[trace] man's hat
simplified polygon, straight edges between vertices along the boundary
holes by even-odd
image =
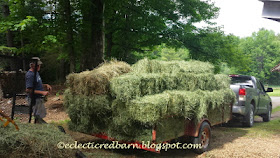
[[[39,65],[43,64],[39,57],[32,57],[32,62],[30,63],[35,63],[37,61],[38,66]]]

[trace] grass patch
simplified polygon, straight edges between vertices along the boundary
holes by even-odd
[[[272,114],[277,112],[280,111],[280,106],[277,107],[273,109],[272,110]]]
[[[280,122],[280,119],[275,119],[277,120],[271,120],[270,122],[266,122],[265,124],[265,122],[257,123],[254,124],[254,127],[246,129],[248,130],[247,136],[252,137],[250,136],[259,137],[269,137],[277,135],[279,135],[280,131],[280,125],[279,127]]]
[[[278,135],[280,135],[280,128],[279,123],[280,125],[280,119],[275,119],[277,120],[272,120],[269,122],[265,122],[255,123],[253,127],[249,128],[245,128],[240,126],[236,127],[217,128],[218,131],[222,131],[225,135],[233,135],[249,137],[270,137]]]
[[[65,120],[56,121],[52,121],[49,123],[57,126],[61,126],[66,124],[72,120],[69,119],[65,119]]]

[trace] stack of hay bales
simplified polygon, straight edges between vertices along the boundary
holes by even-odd
[[[105,131],[107,130],[107,126],[111,121],[112,110],[111,107],[112,98],[109,92],[109,82],[112,78],[128,72],[132,69],[130,67],[127,63],[115,61],[112,61],[101,65],[97,68],[91,71],[86,71],[79,73],[73,73],[67,76],[67,84],[68,88],[65,92],[65,96],[64,101],[66,107],[71,121],[69,125],[71,129],[87,133],[93,133]]]
[[[208,63],[197,61],[173,61],[169,62],[163,61],[143,59],[132,66],[133,72],[111,79],[111,94],[115,99],[113,103],[113,122],[109,127],[108,134],[113,137],[124,140],[141,140],[151,141],[152,136],[151,129],[156,125],[159,132],[165,132],[156,140],[159,142],[179,136],[178,129],[183,130],[185,119],[198,121],[204,117],[209,117],[210,121],[221,122],[229,118],[231,116],[222,116],[223,112],[230,114],[230,109],[229,104],[234,101],[235,95],[229,87],[230,81],[228,76],[220,74],[214,74],[214,66]],[[170,126],[173,124],[179,125],[176,127]],[[173,120],[167,118],[174,118]]]
[[[83,122],[90,121],[91,117],[101,118],[88,126],[81,125],[80,131],[85,132],[104,132],[110,136],[119,140],[134,141],[151,141],[152,137],[152,128],[157,127],[157,142],[162,142],[180,136],[180,132],[184,130],[184,124],[185,120],[193,120],[198,121],[204,117],[208,117],[210,121],[221,122],[230,116],[222,116],[223,112],[230,114],[230,109],[229,104],[234,101],[235,95],[229,87],[230,81],[229,76],[218,74],[214,74],[214,67],[212,64],[198,61],[170,61],[172,62],[143,59],[134,64],[131,72],[121,75],[113,76],[110,80],[108,84],[110,88],[106,90],[109,102],[104,100],[99,103],[93,104],[94,100],[86,102],[81,97],[75,98],[81,94],[93,94],[97,92],[87,92],[94,88],[94,87],[78,92],[73,89],[66,93],[66,101],[71,120],[75,127],[79,129],[79,122]],[[92,85],[86,81],[81,79],[87,77],[81,77],[76,82],[75,77],[69,76],[68,81],[81,87]],[[100,109],[105,109],[110,112],[104,114],[102,118],[92,112],[95,108]],[[107,126],[104,128],[99,128],[96,130],[91,130],[100,123]],[[89,72],[84,72],[80,74],[88,77]],[[90,112],[92,116],[83,114]],[[76,112],[75,116],[71,116],[73,112]],[[97,93],[98,96],[105,93]]]

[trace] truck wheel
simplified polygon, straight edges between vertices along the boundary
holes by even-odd
[[[211,134],[211,129],[209,123],[205,122],[203,122],[200,127],[200,128],[199,132],[198,137],[194,137],[192,141],[193,144],[197,147],[196,143],[201,145],[201,148],[194,149],[194,152],[198,154],[200,154],[208,150],[209,149]]]
[[[252,127],[254,123],[254,107],[251,103],[250,105],[250,109],[248,113],[244,116],[244,120],[243,125],[245,127]]]
[[[263,118],[263,122],[269,122],[271,118],[271,113],[272,109],[271,105],[269,105],[268,110],[268,112],[261,118]]]

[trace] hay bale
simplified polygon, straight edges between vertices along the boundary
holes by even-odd
[[[221,74],[217,74],[214,76],[217,84],[216,87],[217,85],[217,89],[224,89],[229,88],[231,80],[228,76],[229,75]]]
[[[112,120],[108,127],[108,131],[105,131],[107,135],[118,140],[129,141],[133,141],[137,140],[142,141],[150,141],[152,138],[152,126],[147,124],[144,124],[140,122],[133,119],[130,114],[127,110],[125,103],[121,102],[122,101],[115,99],[112,103]]]
[[[154,60],[150,60],[146,58],[141,60],[140,60],[132,66],[132,68],[133,72],[138,73],[177,73],[181,72],[186,73],[214,73],[214,66],[211,64],[207,62],[203,62],[194,60],[188,61],[168,61]]]
[[[12,124],[5,128],[1,126],[4,125],[0,120],[0,131],[1,135],[0,140],[0,157],[7,157],[11,158],[24,157],[28,158],[31,157],[75,157],[75,150],[58,149],[56,145],[60,142],[69,143],[73,143],[74,141],[69,135],[65,134],[58,130],[58,128],[50,124],[44,124],[40,125],[28,124],[17,123],[19,127],[19,131],[18,132]]]
[[[198,121],[204,117],[209,117],[209,120],[215,123],[228,119],[231,115],[226,115],[222,117],[222,113],[230,114],[230,104],[236,99],[234,94],[229,88],[216,91],[204,91],[200,90],[192,92],[188,91],[180,91],[176,90],[166,91],[160,94],[150,95],[135,99],[128,102],[123,102],[119,100],[114,100],[112,105],[113,115],[112,121],[109,125],[107,133],[110,137],[116,138],[117,140],[132,141],[152,141],[152,130],[155,125],[157,128],[157,142],[161,142],[175,138],[182,135],[185,120],[193,120]]]
[[[82,94],[87,96],[94,95],[99,95],[108,93],[109,89],[109,80],[120,75],[131,71],[130,65],[124,62],[118,61],[111,61],[107,63],[104,63],[97,68],[91,71],[86,71],[79,73],[73,73],[67,76],[67,80],[66,82],[68,87],[70,87],[71,93],[76,94]]]
[[[177,138],[183,136],[185,132],[185,122],[186,124],[184,117],[178,117],[174,116],[176,117],[170,117],[163,119],[162,119],[156,124],[157,134],[156,132],[157,137],[156,138],[156,142],[162,143],[163,142]],[[152,140],[151,138],[150,142]]]
[[[216,91],[204,91],[200,90],[192,92],[188,91],[178,91],[176,90],[166,91],[160,94],[150,95],[145,96],[140,98],[137,98],[128,102],[126,106],[127,106],[129,113],[133,119],[141,122],[147,124],[154,124],[159,121],[159,120],[169,116],[181,116],[188,119],[192,119],[199,120],[203,118],[203,117],[207,117],[207,111],[210,107],[212,109],[217,109],[222,107],[227,106],[235,101],[235,96],[231,89],[224,89]]]
[[[108,124],[111,120],[111,111],[112,113],[111,106],[111,97],[108,95],[97,95],[93,96],[75,95],[72,94],[69,89],[67,89],[64,94],[64,105],[67,109],[67,112],[71,120],[70,124],[69,122],[69,127],[71,130],[78,131],[86,133],[96,133],[103,132],[108,129],[107,128]]]
[[[211,91],[213,90],[217,90],[230,87],[227,81],[229,77],[227,76],[210,74],[210,73],[201,74],[185,73],[176,73],[171,74],[167,73],[143,73],[137,74],[133,73],[129,73],[115,78],[110,81],[110,87],[112,96],[113,96],[122,101],[126,102],[137,97],[141,97],[147,95],[156,94],[161,93],[166,90],[172,90],[174,89],[179,90],[194,91],[199,89],[202,90],[207,90]]]

